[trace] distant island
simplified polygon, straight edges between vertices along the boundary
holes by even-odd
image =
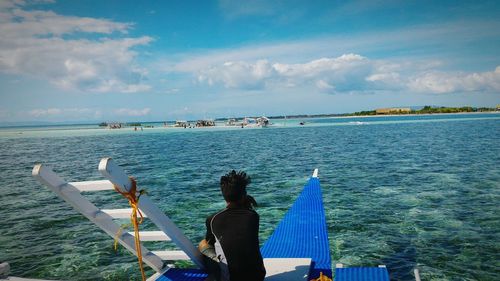
[[[424,106],[420,109],[404,108],[382,108],[366,111],[361,111],[352,113],[330,114],[313,114],[291,115],[271,116],[267,118],[273,119],[294,118],[310,118],[333,117],[367,116],[386,115],[407,115],[430,114],[462,113],[481,112],[489,112],[500,111],[500,104],[496,108],[480,107],[472,107],[468,106],[460,107],[448,107]],[[228,118],[219,118],[216,120],[225,120]]]
[[[418,114],[435,114],[458,113],[483,112],[491,112],[499,110],[499,107],[495,108],[479,107],[480,108],[467,106],[461,107],[441,107],[425,106],[418,110],[407,108],[384,108],[368,111],[363,111],[346,114],[344,116],[354,116],[377,115],[395,115]]]

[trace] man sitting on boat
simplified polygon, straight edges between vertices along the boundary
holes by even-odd
[[[250,183],[250,179],[244,171],[237,172],[233,170],[229,173],[221,177],[220,183],[222,194],[227,204],[226,208],[211,216],[206,219],[206,225],[207,231],[205,239],[200,242],[199,249],[207,258],[207,267],[211,276],[209,280],[232,281],[259,281],[264,280],[265,274],[265,270],[262,257],[260,252],[258,235],[259,229],[259,215],[252,209],[256,204],[255,200],[246,193],[246,186]]]

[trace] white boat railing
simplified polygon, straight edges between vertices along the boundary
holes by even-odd
[[[80,192],[110,190],[114,189],[113,184],[120,188],[121,192],[127,192],[131,186],[130,180],[121,167],[115,164],[111,158],[103,158],[99,164],[99,171],[107,180],[76,182],[66,182],[49,168],[41,164],[35,165],[32,173],[35,178],[54,192],[61,198],[113,238],[117,238],[118,242],[135,255],[137,255],[133,232],[122,232],[119,236],[120,226],[112,220],[114,219],[130,218],[131,209],[100,209],[83,196]],[[163,272],[169,267],[164,264],[163,260],[191,260],[200,268],[204,268],[201,254],[182,232],[153,202],[147,195],[143,194],[140,198],[138,206],[144,216],[151,220],[159,229],[159,231],[140,231],[140,241],[172,241],[182,250],[164,251],[150,251],[141,244],[143,261],[157,272]]]

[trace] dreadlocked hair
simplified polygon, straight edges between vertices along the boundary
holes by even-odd
[[[246,197],[247,196],[246,189],[247,185],[250,183],[250,179],[245,172],[232,170],[232,171],[225,175],[221,177],[220,181],[220,185],[221,189],[224,199],[228,202],[236,202]]]

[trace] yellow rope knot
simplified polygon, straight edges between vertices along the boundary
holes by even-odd
[[[333,281],[332,279],[325,275],[323,275],[323,272],[320,272],[320,277],[319,277],[316,279],[312,279],[309,281]]]
[[[139,225],[142,224],[144,218],[138,206],[140,197],[141,195],[147,193],[143,190],[137,191],[137,186],[136,181],[133,177],[129,177],[131,183],[131,187],[129,191],[125,192],[121,191],[117,185],[113,185],[115,190],[127,199],[132,209],[130,217],[131,223],[126,225],[121,226],[119,230],[115,236],[115,240],[114,247],[116,252],[118,244],[118,239],[120,236],[123,229],[128,226],[132,225],[134,229],[134,233],[135,247],[137,254],[139,266],[141,272],[142,280],[145,281],[146,279],[143,266],[142,253],[139,234]],[[140,218],[137,217],[139,213]]]

